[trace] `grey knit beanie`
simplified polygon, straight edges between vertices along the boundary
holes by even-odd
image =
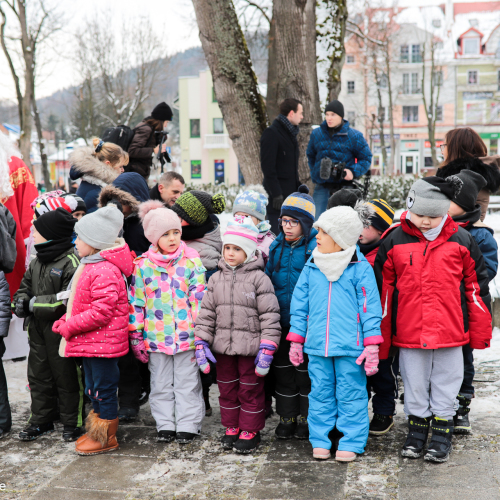
[[[455,176],[445,179],[433,176],[417,180],[411,187],[407,199],[407,208],[413,213],[417,215],[432,217],[441,217],[447,214],[450,205],[450,201],[454,196],[460,192],[463,182],[459,179],[454,179]]]
[[[123,226],[124,217],[120,210],[114,204],[110,204],[92,213],[85,216],[75,224],[75,231],[79,238],[93,248],[101,250],[113,246]]]

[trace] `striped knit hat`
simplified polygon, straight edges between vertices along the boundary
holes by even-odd
[[[223,212],[225,208],[225,197],[221,194],[217,194],[213,196],[203,191],[193,190],[182,194],[171,208],[183,220],[193,226],[202,226],[206,221],[210,214],[219,214]]]
[[[245,252],[247,257],[245,263],[250,261],[253,257],[257,248],[257,238],[260,233],[250,217],[235,216],[233,220],[228,223],[226,230],[223,236],[223,245],[230,244],[240,247]]]
[[[31,204],[31,206],[35,213],[35,217],[38,218],[45,213],[56,210],[58,208],[62,208],[69,213],[71,213],[76,210],[78,204],[76,199],[74,197],[70,196],[63,197],[64,192],[58,190],[45,193],[35,199]]]
[[[372,207],[375,213],[370,220],[370,225],[376,229],[384,232],[392,225],[394,217],[395,211],[385,200],[381,199],[376,199],[372,200],[369,200],[366,204]]]
[[[310,232],[315,219],[315,215],[316,211],[313,199],[309,194],[309,188],[305,185],[300,185],[297,192],[295,192],[286,198],[281,208],[281,217],[286,216],[299,220],[304,234],[307,238]]]

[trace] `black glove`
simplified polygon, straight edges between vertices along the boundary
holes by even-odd
[[[284,201],[284,199],[283,195],[280,195],[273,198],[273,200],[272,205],[274,210],[279,211],[281,210],[281,207]]]
[[[29,308],[30,298],[19,298],[16,302],[16,303],[12,305],[12,310],[15,315],[20,318],[25,318],[29,316],[30,312]]]

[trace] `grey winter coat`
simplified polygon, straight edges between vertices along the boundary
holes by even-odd
[[[213,230],[207,233],[201,238],[185,242],[187,246],[197,251],[200,256],[203,266],[209,271],[216,269],[221,258],[222,248],[222,242],[219,224]]]
[[[12,316],[10,302],[10,292],[9,285],[6,279],[3,271],[0,271],[0,338],[5,337],[8,335],[11,318]]]
[[[16,223],[11,213],[4,205],[0,203],[0,270],[7,273],[11,273],[13,271],[15,264],[17,255],[16,240]]]
[[[214,274],[209,281],[207,290],[203,298],[200,312],[197,317],[196,322],[195,335],[208,342],[215,353],[230,355],[252,356],[257,355],[261,341],[269,340],[279,345],[281,334],[279,306],[271,281],[264,271],[264,261],[262,255],[258,250],[256,259],[232,269],[222,258],[219,263],[219,271]]]

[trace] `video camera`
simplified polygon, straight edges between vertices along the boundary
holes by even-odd
[[[342,181],[346,175],[346,162],[341,162],[333,163],[330,157],[326,157],[321,160],[320,169],[320,177],[325,180],[333,179],[333,181],[338,182]]]
[[[168,133],[167,132],[162,130],[163,131],[155,131],[155,135],[159,136],[159,143],[158,141],[159,147],[157,157],[157,158],[160,162],[161,166],[161,173],[163,173],[164,164],[167,163],[171,163],[171,158],[167,151],[163,152],[162,151],[162,146],[166,141],[168,137]]]

